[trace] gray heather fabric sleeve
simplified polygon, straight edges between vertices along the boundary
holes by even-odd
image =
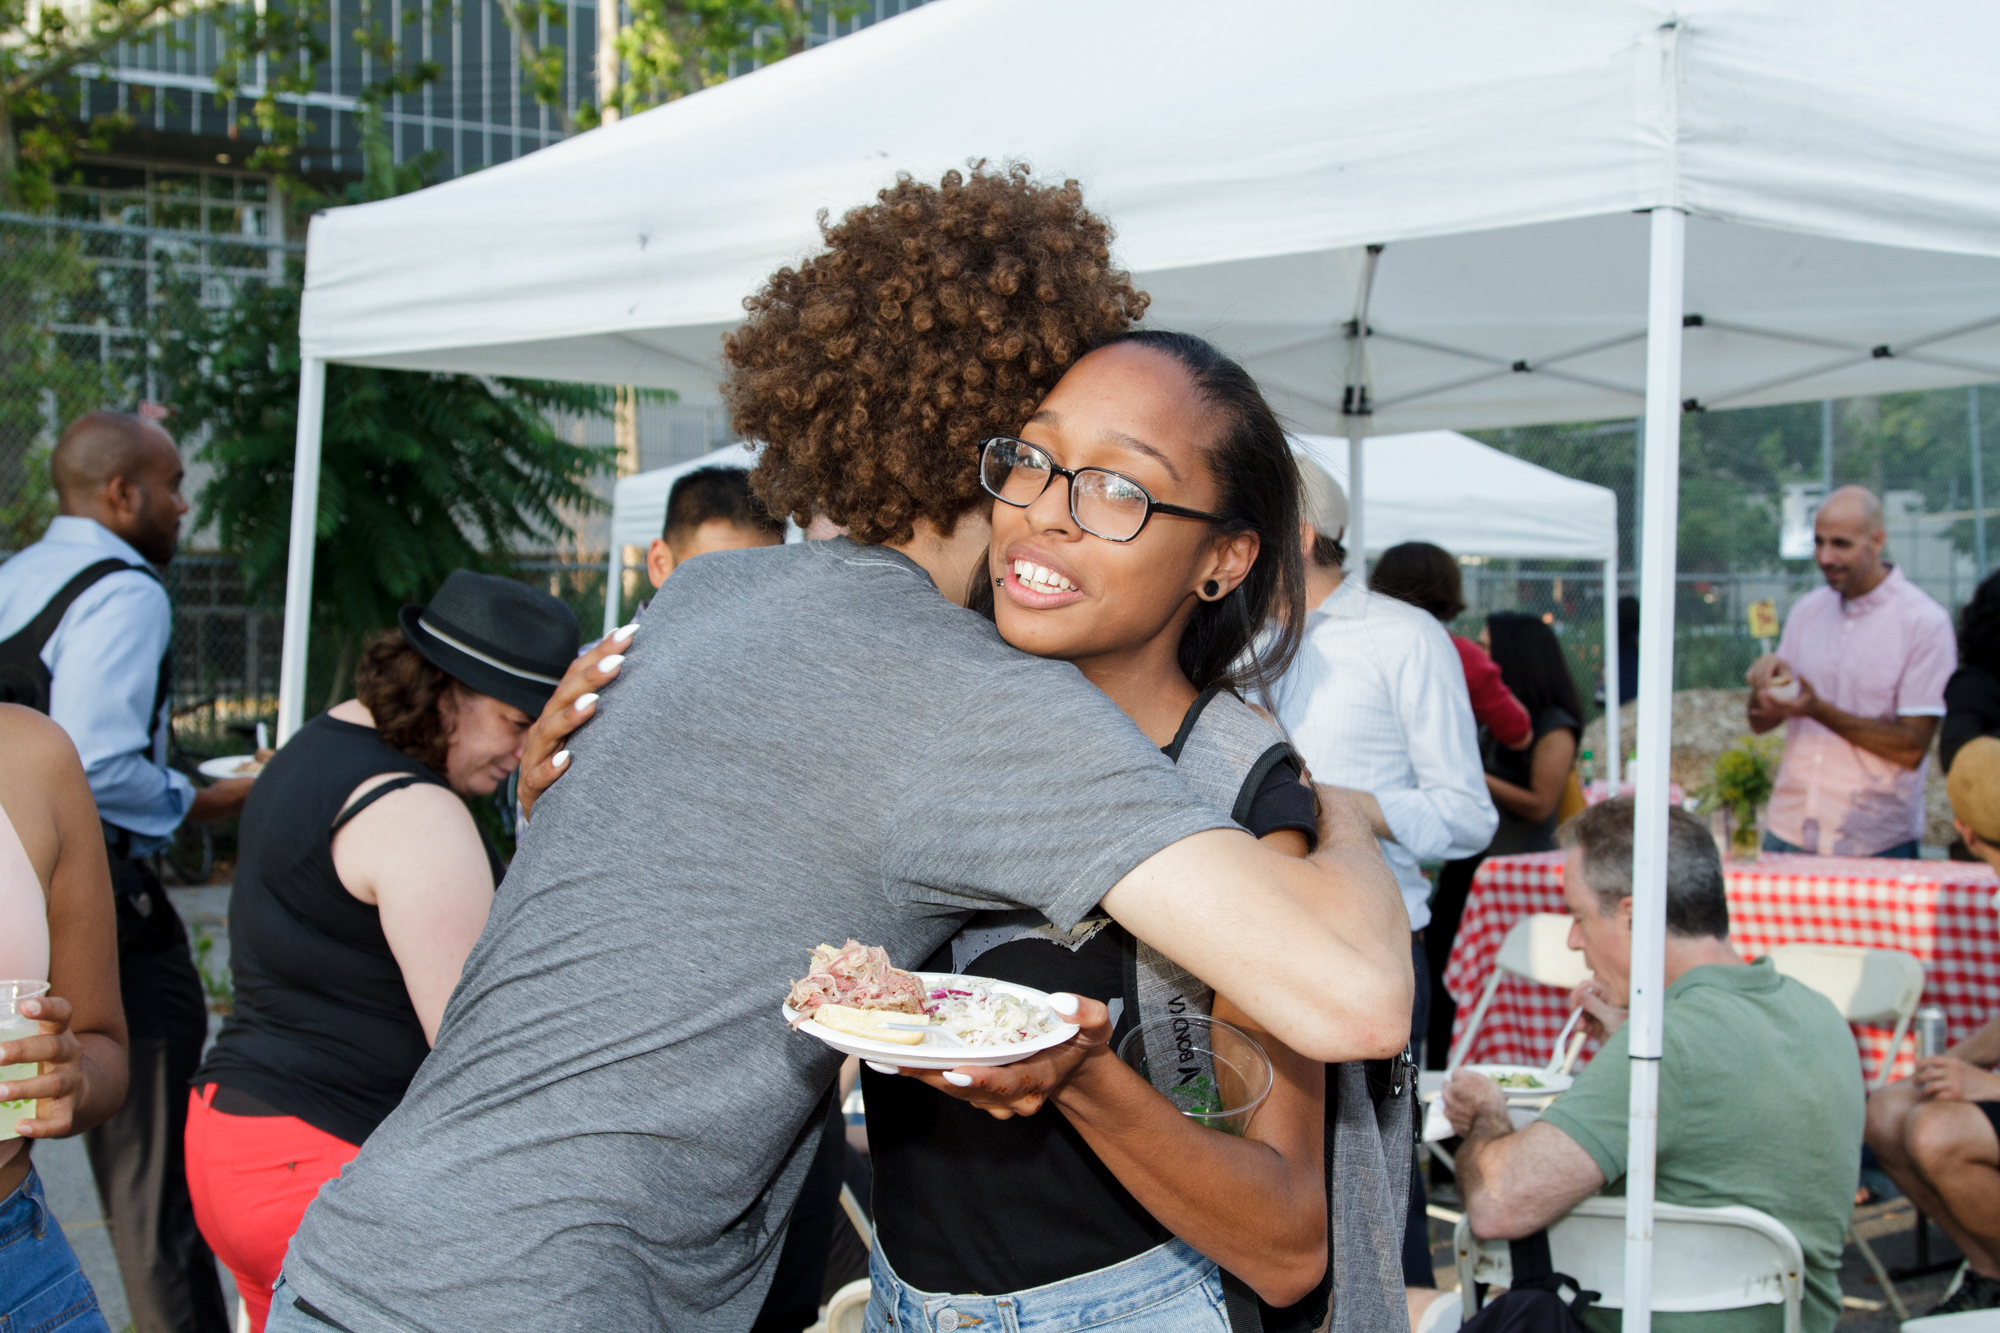
[[[992,669],[977,691],[978,710],[941,734],[910,765],[890,821],[882,863],[884,890],[896,901],[948,911],[1033,907],[1062,929],[1072,928],[1129,870],[1170,844],[1208,829],[1237,829],[1227,815],[1193,794],[1169,761],[1110,700],[1066,664],[1025,661]]]

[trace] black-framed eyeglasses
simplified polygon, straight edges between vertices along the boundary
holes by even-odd
[[[1068,469],[1058,466],[1045,450],[1013,437],[999,436],[983,441],[980,474],[983,488],[1000,502],[1023,509],[1034,503],[1058,475],[1069,481],[1069,514],[1083,531],[1106,540],[1122,543],[1135,540],[1155,513],[1220,523],[1217,515],[1156,501],[1139,482],[1122,474],[1099,468]]]

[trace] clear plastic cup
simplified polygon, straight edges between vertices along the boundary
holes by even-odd
[[[46,981],[19,979],[0,979],[0,1044],[41,1034],[39,1020],[22,1016],[19,1009],[20,1002],[44,996],[49,989]],[[0,1142],[20,1137],[14,1127],[19,1120],[32,1117],[35,1112],[35,1099],[0,1101]],[[35,1077],[39,1072],[39,1064],[31,1063],[0,1065],[0,1083],[17,1081]]]
[[[1226,1022],[1206,1016],[1188,1015],[1150,1020],[1135,1026],[1119,1044],[1117,1056],[1149,1081],[1189,1119],[1225,1133],[1243,1136],[1254,1114],[1271,1090],[1275,1073],[1267,1054],[1255,1039]]]

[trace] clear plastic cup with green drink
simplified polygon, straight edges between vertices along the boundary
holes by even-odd
[[[0,1045],[41,1034],[40,1020],[24,1016],[19,1010],[22,1002],[44,996],[49,988],[46,981],[20,979],[0,979]],[[35,1099],[31,1099],[0,1101],[0,1141],[19,1138],[15,1126],[21,1119],[34,1117]],[[39,1072],[38,1063],[0,1064],[0,1084],[35,1078]]]

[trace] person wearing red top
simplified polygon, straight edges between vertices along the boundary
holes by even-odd
[[[1388,549],[1378,558],[1370,578],[1370,589],[1430,612],[1447,627],[1465,610],[1458,561],[1441,548],[1427,542],[1405,542]],[[1474,720],[1507,749],[1524,749],[1532,739],[1533,728],[1529,714],[1503,682],[1498,666],[1477,643],[1453,633],[1450,638],[1458,653],[1466,679]]]

